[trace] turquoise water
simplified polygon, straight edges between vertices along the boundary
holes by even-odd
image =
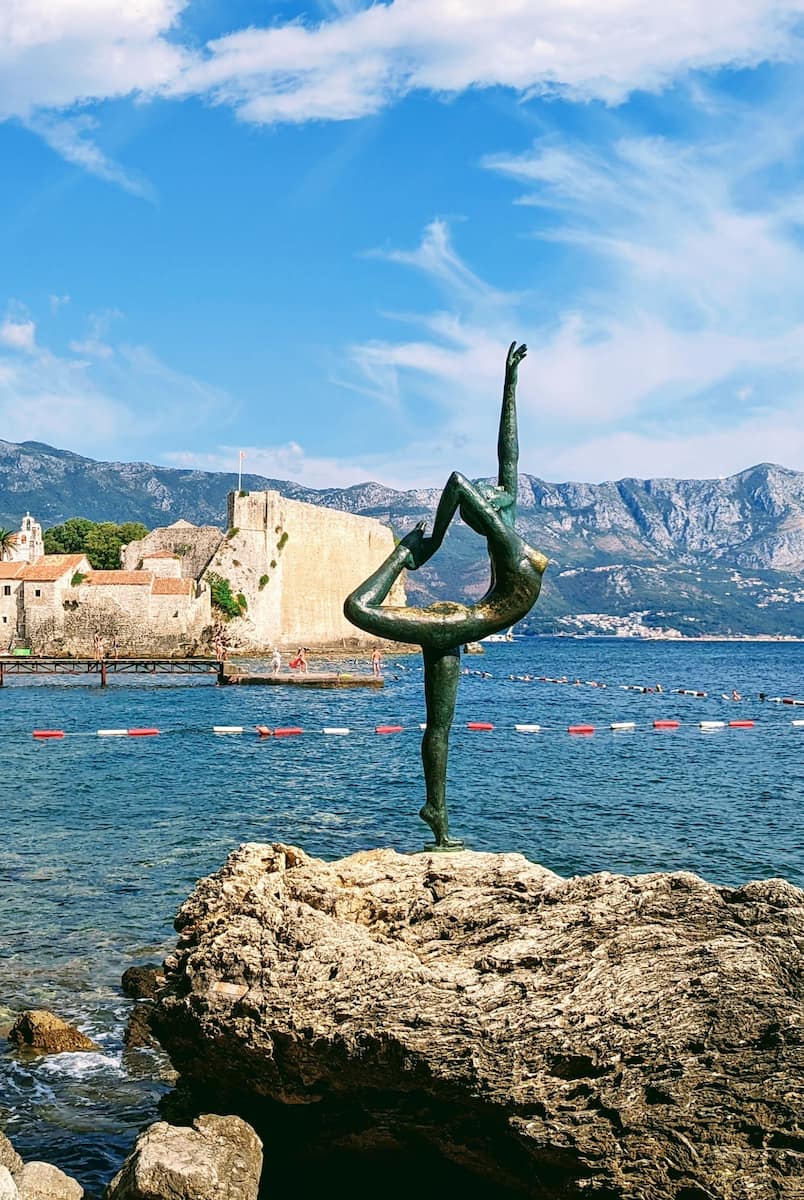
[[[122,1033],[129,1006],[119,993],[120,974],[130,964],[160,958],[172,944],[174,912],[199,877],[218,868],[234,845],[251,840],[283,840],[328,859],[379,844],[413,852],[428,838],[416,814],[422,798],[418,724],[423,714],[421,669],[416,655],[387,662],[386,689],[304,692],[288,689],[218,689],[205,680],[114,681],[105,692],[83,679],[8,681],[0,692],[0,747],[5,825],[0,858],[0,1019],[24,1007],[51,1007],[98,1039],[103,1053],[24,1061],[3,1051],[0,1057],[0,1123],[24,1155],[53,1161],[81,1180],[91,1197],[99,1195],[163,1092],[158,1059],[141,1051],[123,1054]],[[801,810],[804,775],[804,729],[790,725],[804,710],[756,700],[757,695],[804,697],[803,643],[666,643],[613,640],[530,639],[463,659],[470,673],[461,682],[450,766],[451,830],[475,849],[520,851],[558,872],[692,870],[726,885],[777,874],[804,886],[804,840]],[[260,740],[253,734],[213,735],[212,725],[300,725],[308,732],[298,738]],[[101,739],[95,729],[156,725],[163,733],[149,739]],[[702,732],[699,720],[756,719],[756,728]],[[511,681],[509,674],[580,678],[582,685]],[[34,742],[32,729],[63,728],[69,736],[56,742]],[[677,718],[684,724],[674,733],[652,730],[654,718]],[[582,722],[596,725],[593,737],[570,737],[565,727]],[[403,734],[377,736],[374,726],[403,723]],[[493,721],[492,732],[468,732],[466,721]],[[540,723],[541,734],[515,733],[514,723]],[[323,726],[349,726],[348,737],[323,736]],[[610,722],[636,721],[634,732],[612,733]],[[675,687],[708,691],[705,699],[672,694]],[[657,685],[663,693],[625,691],[623,685]],[[734,687],[749,698],[738,704],[720,698]]]

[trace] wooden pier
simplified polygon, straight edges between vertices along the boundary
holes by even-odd
[[[99,677],[100,687],[107,686],[109,675],[197,675],[213,676],[218,684],[229,682],[226,676],[227,664],[213,658],[113,658],[109,659],[73,658],[50,656],[10,656],[0,656],[0,687],[7,676],[60,675],[86,675]]]
[[[360,687],[383,688],[383,677],[366,673],[334,672],[306,672],[252,673],[231,662],[202,657],[184,658],[137,658],[123,657],[107,659],[0,655],[0,687],[4,684],[5,676],[63,675],[78,676],[97,676],[101,687],[107,687],[109,675],[173,675],[213,677],[217,685],[246,685],[289,686],[313,688],[347,688]]]

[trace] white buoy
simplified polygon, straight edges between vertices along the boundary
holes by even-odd
[[[610,724],[610,729],[613,731],[629,731],[635,729],[635,722],[632,721],[628,722],[618,722]]]
[[[240,726],[213,726],[213,732],[221,734],[235,734],[244,732],[244,727]]]
[[[341,736],[350,734],[350,729],[346,727],[326,727],[321,731],[327,735],[339,735]]]
[[[125,736],[129,733],[127,729],[99,729],[97,732],[97,736],[108,737]]]
[[[530,733],[537,733],[541,731],[541,726],[538,724],[516,724],[514,728],[517,732]]]
[[[726,722],[722,721],[701,721],[698,726],[703,730],[716,730],[726,728]]]

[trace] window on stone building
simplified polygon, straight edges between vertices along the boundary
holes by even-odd
[[[41,589],[35,589],[35,593],[34,593],[37,598],[41,597]]]
[[[9,585],[4,585],[3,592],[4,596],[10,596],[11,594],[11,586]]]

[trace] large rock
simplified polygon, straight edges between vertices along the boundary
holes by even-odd
[[[171,1125],[164,1122],[154,1124],[139,1136],[134,1150],[105,1191],[105,1200],[245,1200],[257,1200],[262,1164],[262,1143],[254,1131],[246,1122],[235,1116],[204,1115],[194,1120],[192,1128]]]
[[[528,1195],[558,1197],[587,1196],[649,1200],[800,1200],[803,1157],[804,1066],[801,1022],[804,955],[804,893],[782,880],[757,881],[736,889],[712,886],[692,874],[596,875],[565,880],[519,856],[472,853],[402,856],[385,849],[326,864],[286,845],[243,845],[218,874],[201,881],[177,914],[178,947],[166,963],[167,986],[157,1003],[157,1032],[186,1083],[209,1099],[222,1094],[241,1111],[253,1111],[255,1096],[321,1111],[363,1111],[349,1132],[357,1142],[373,1125],[399,1141],[428,1139],[450,1158]]]
[[[47,1010],[26,1010],[19,1014],[8,1036],[9,1040],[18,1046],[44,1053],[57,1053],[89,1050],[96,1051],[100,1049],[98,1045],[76,1028]]]
[[[129,967],[123,973],[121,979],[121,985],[124,995],[134,999],[153,999],[159,987],[164,981],[161,969],[157,964],[145,964]]]
[[[23,1161],[6,1135],[0,1132],[0,1166],[7,1168],[12,1175],[22,1169]]]
[[[0,1200],[19,1200],[19,1192],[8,1168],[4,1165],[0,1165]]]
[[[81,1200],[85,1192],[78,1183],[55,1166],[42,1162],[28,1162],[13,1179],[18,1189],[20,1200]]]

